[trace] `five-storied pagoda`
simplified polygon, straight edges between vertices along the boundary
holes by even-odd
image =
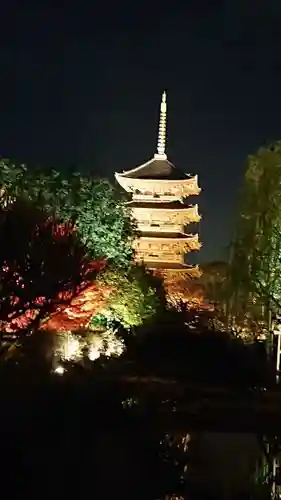
[[[132,195],[132,200],[129,204],[132,210],[132,215],[137,222],[140,237],[135,240],[135,255],[136,261],[141,262],[149,268],[164,278],[166,289],[175,295],[172,300],[183,300],[188,293],[191,278],[201,276],[198,266],[190,266],[186,261],[187,253],[194,250],[199,250],[201,246],[197,233],[188,233],[186,229],[189,224],[199,223],[198,204],[188,205],[186,200],[191,196],[198,195],[200,191],[197,175],[192,176],[184,173],[178,169],[168,160],[165,152],[167,111],[166,92],[163,92],[161,103],[157,152],[151,160],[133,169],[115,174],[116,179],[123,188]]]

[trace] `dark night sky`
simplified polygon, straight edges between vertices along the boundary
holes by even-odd
[[[163,88],[168,91],[168,155],[170,160],[187,172],[198,173],[201,187],[200,206],[203,217],[200,230],[203,243],[201,260],[220,258],[229,239],[237,193],[242,178],[245,158],[263,144],[281,137],[281,0],[199,0],[171,3],[145,2],[105,2],[97,8],[80,1],[75,8],[61,8],[41,7],[22,7],[23,2],[10,0],[9,7],[0,7],[1,29],[0,63],[1,117],[0,155],[33,165],[39,164],[65,168],[73,164],[96,173],[111,176],[115,170],[129,169],[149,159],[155,153],[159,101]]]

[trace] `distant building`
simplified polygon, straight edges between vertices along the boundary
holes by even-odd
[[[161,103],[157,152],[151,160],[130,170],[115,174],[116,180],[126,191],[132,195],[132,199],[129,203],[132,210],[132,214],[137,223],[140,236],[135,242],[135,261],[144,263],[147,267],[163,277],[168,288],[176,300],[183,300],[192,277],[199,277],[201,273],[198,266],[189,265],[186,261],[186,257],[189,252],[200,249],[201,245],[197,233],[190,233],[186,231],[188,224],[200,222],[197,204],[188,205],[187,200],[189,196],[199,195],[201,190],[198,186],[198,180],[197,175],[186,174],[179,170],[168,160],[165,152],[166,138],[166,123],[167,113],[166,92],[163,92]]]

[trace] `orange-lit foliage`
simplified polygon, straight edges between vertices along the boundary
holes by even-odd
[[[43,211],[39,210],[30,203],[21,200],[4,207],[0,207],[0,231],[1,235],[0,256],[0,281],[1,285],[0,308],[0,331],[9,333],[28,329],[34,323],[37,327],[37,323],[61,304],[68,304],[78,294],[92,282],[96,275],[106,264],[106,260],[89,262],[84,247],[77,238],[71,224],[58,222],[51,217],[46,217]]]
[[[111,288],[106,286],[98,286],[95,284],[89,284],[75,297],[70,302],[68,305],[64,304],[59,305],[56,310],[42,326],[42,329],[47,330],[51,330],[59,333],[69,331],[77,331],[86,327],[92,316],[100,311],[106,303],[107,298],[111,292]]]
[[[90,281],[94,273],[97,273],[105,267],[107,261],[104,260],[100,261],[94,261],[87,263],[87,268],[84,268],[83,279],[76,289],[70,288],[59,292],[52,302],[52,313],[50,319],[44,324],[44,328],[51,329],[55,329],[58,331],[75,330],[78,323],[80,328],[86,324],[87,318],[91,315],[90,308],[91,300],[93,300],[93,307],[102,301],[102,293],[106,294],[106,290],[102,291],[96,290],[94,285],[90,285]],[[34,321],[39,314],[42,306],[46,304],[46,297],[39,297],[34,301],[33,308],[28,308],[21,314],[15,317],[13,312],[10,313],[7,321],[2,323],[2,330],[9,333],[27,329],[30,324]],[[61,326],[66,321],[67,327]],[[19,300],[16,296],[15,305]],[[79,322],[79,308],[81,321]]]
[[[192,309],[199,310],[212,309],[205,299],[204,291],[197,276],[193,276],[186,273],[177,275],[170,275],[167,271],[164,276],[164,285],[167,301],[172,306],[178,308],[184,307],[186,309]]]
[[[165,286],[168,296],[172,298],[180,300],[188,300],[193,297],[199,299],[203,298],[202,296],[202,292],[195,279],[189,278],[182,279],[173,281],[165,280]]]

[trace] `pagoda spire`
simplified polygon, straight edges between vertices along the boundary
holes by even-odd
[[[157,154],[155,154],[155,158],[158,159],[166,159],[167,157],[165,153],[166,137],[166,132],[167,112],[166,91],[164,91],[162,95],[162,99],[160,107],[159,129],[158,132],[157,150]]]

